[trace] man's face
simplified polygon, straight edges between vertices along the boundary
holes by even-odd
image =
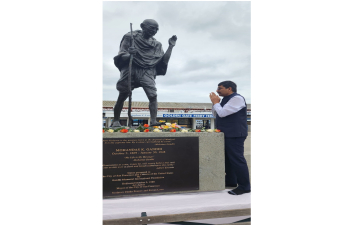
[[[143,28],[143,32],[145,32],[148,36],[153,37],[157,32],[159,30],[158,25],[154,24],[149,24],[145,23]]]
[[[221,86],[218,86],[217,90],[216,90],[219,95],[219,96],[223,96],[224,97],[229,95],[232,94],[232,89],[231,87],[227,88],[223,87],[225,86],[219,85]]]

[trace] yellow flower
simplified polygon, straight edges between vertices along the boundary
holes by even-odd
[[[176,124],[175,123],[170,125],[172,126],[170,127],[175,128]]]
[[[171,123],[167,123],[164,125],[168,126],[171,126]]]
[[[205,131],[209,132],[213,132],[213,130],[212,129],[208,129]]]
[[[109,129],[107,132],[113,133],[115,131],[113,129]]]
[[[181,132],[188,132],[188,130],[186,129],[182,129]]]
[[[162,132],[157,128],[152,131],[154,132]]]
[[[166,125],[165,127],[164,125],[164,129],[168,129],[170,127]]]
[[[140,132],[140,130],[134,130],[134,132]]]
[[[153,128],[158,128],[158,126],[153,126]]]

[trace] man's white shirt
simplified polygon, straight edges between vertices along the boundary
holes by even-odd
[[[217,113],[220,117],[225,117],[229,115],[233,114],[237,112],[246,106],[243,97],[237,95],[233,97],[224,105],[224,107],[221,106],[220,103],[216,103],[212,108],[212,113],[215,118]]]

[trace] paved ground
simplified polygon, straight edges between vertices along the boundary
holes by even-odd
[[[163,223],[152,224],[155,225],[168,225],[172,224],[183,225],[251,225],[251,222],[247,222],[237,223],[235,222],[247,220],[251,217],[249,216],[240,216],[238,217],[234,217],[218,218],[212,219],[198,220],[188,221],[180,222],[182,221],[177,222]]]

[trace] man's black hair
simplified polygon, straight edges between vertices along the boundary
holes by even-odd
[[[227,88],[231,87],[233,92],[237,92],[237,86],[234,82],[230,81],[222,81],[224,82],[220,82],[218,85],[218,86],[222,86],[226,88]]]

